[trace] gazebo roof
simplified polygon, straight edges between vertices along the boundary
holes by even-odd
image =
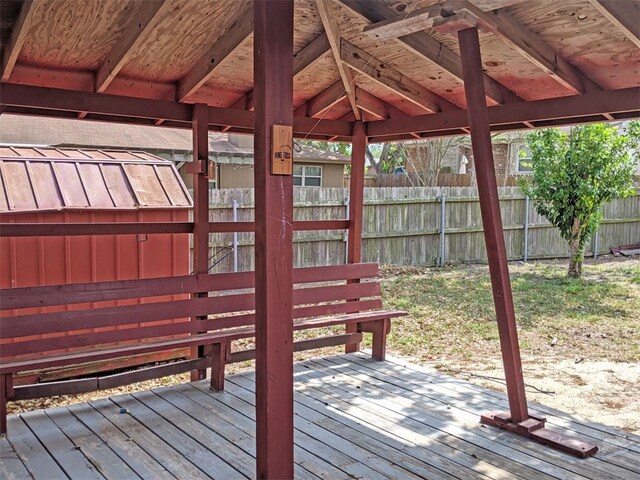
[[[640,54],[640,4],[632,1],[572,0],[566,2],[507,0],[453,2],[451,9],[424,10],[435,1],[300,0],[295,2],[294,35],[294,105],[297,115],[321,119],[372,120],[418,115],[444,114],[450,118],[466,108],[457,36],[447,33],[447,15],[455,10],[471,12],[484,30],[481,41],[488,104],[496,106],[585,94],[597,96],[599,92],[626,89],[628,108],[638,110],[638,97]],[[253,109],[253,35],[250,2],[235,0],[202,1],[198,0],[69,2],[42,0],[26,2],[7,0],[2,2],[4,56],[2,82],[175,101],[246,110]],[[509,116],[504,123],[512,128],[536,126],[537,117],[528,112]],[[363,31],[369,24],[395,18],[391,31],[380,28]],[[602,112],[606,115],[591,120],[633,116],[638,112]],[[410,20],[417,19],[433,28],[416,31]],[[368,134],[393,135],[380,125]],[[430,122],[416,126],[416,131],[429,131]],[[450,121],[456,133],[465,133],[456,121]],[[6,111],[20,112],[21,108],[9,106]],[[92,117],[91,112],[79,112],[80,116]],[[541,109],[552,112],[554,103]]]

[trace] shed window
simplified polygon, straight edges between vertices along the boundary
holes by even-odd
[[[304,165],[294,165],[293,170],[293,182],[294,186],[322,186],[322,166]]]

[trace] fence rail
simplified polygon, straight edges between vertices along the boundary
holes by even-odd
[[[364,199],[362,261],[404,265],[442,265],[446,263],[465,263],[486,262],[486,255],[477,189],[470,187],[401,187],[397,188],[366,188]],[[509,259],[518,260],[568,257],[568,247],[555,228],[536,212],[532,201],[527,213],[526,200],[517,187],[499,188],[505,242]],[[635,195],[624,199],[617,199],[604,206],[604,220],[596,236],[588,247],[586,254],[603,254],[620,245],[640,242],[640,188]],[[294,233],[294,266],[299,267],[340,264],[344,263],[347,235],[346,230],[323,230],[319,231],[298,231]],[[294,193],[294,220],[299,221],[320,221],[345,219],[348,211],[348,189],[336,188],[295,188]],[[254,220],[253,189],[228,189],[212,191],[210,214],[210,222],[246,222]],[[212,272],[246,271],[254,269],[254,234],[250,232],[210,234],[211,249],[236,245],[234,256],[230,255],[212,268]]]

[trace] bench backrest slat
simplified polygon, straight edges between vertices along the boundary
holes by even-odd
[[[180,300],[159,301],[129,305],[110,306],[32,314],[0,318],[0,358],[87,347],[102,347],[121,342],[156,340],[164,337],[250,325],[255,324],[255,295],[252,290],[254,273],[249,274],[205,275],[192,282],[193,277],[174,277],[167,285],[179,278],[188,278],[182,285],[182,293],[196,285],[199,290],[204,284],[220,286],[223,282],[225,287],[217,290],[213,296]],[[358,312],[382,308],[380,285],[378,281],[365,281],[377,275],[377,264],[357,264],[344,266],[295,269],[294,280],[298,286],[294,290],[294,319]],[[68,294],[86,303],[87,297],[85,288],[78,297],[73,291]],[[177,293],[164,285],[164,290],[153,290],[154,294],[161,291],[163,295]],[[205,321],[184,321],[185,317],[206,317]],[[8,305],[25,307],[28,302],[12,302]],[[366,280],[357,283],[348,280]],[[335,285],[336,281],[349,282]]]
[[[234,273],[180,276],[172,277],[85,283],[62,285],[10,288],[0,289],[0,310],[14,310],[26,308],[37,308],[50,306],[122,300],[199,292],[232,290],[255,287],[254,272],[239,272]],[[303,268],[293,269],[293,283],[306,283],[376,277],[379,267],[374,263],[358,264]]]

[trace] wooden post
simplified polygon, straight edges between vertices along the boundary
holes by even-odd
[[[516,424],[529,419],[520,355],[514,309],[502,225],[493,154],[487,105],[486,104],[478,31],[475,27],[462,30],[458,32],[467,107],[476,170],[481,212],[495,307],[500,339],[510,411],[511,419]]]
[[[349,220],[347,254],[347,259],[348,263],[357,263],[361,262],[364,185],[365,154],[367,142],[365,123],[356,121],[353,128],[351,162],[351,171],[349,195]],[[345,352],[350,353],[358,351],[360,347],[359,343],[345,344]],[[357,326],[354,324],[346,326],[346,333],[355,333]]]
[[[271,155],[273,125],[293,125],[293,0],[254,1],[254,70],[255,124],[254,153],[255,208],[256,314],[256,407],[257,479],[292,479],[294,472],[293,449],[293,288],[292,284],[293,248],[293,178],[291,174],[272,174]]]
[[[193,239],[193,274],[208,274],[209,229],[208,222],[209,187],[207,175],[208,159],[208,108],[206,104],[194,104],[193,111],[192,135],[193,139],[193,198],[194,202],[193,213],[194,228]],[[206,379],[206,370],[191,371],[191,381]],[[194,347],[192,353],[194,357],[202,356],[202,347]],[[207,297],[207,292],[193,293],[192,298]],[[193,321],[197,321],[204,317],[194,317]]]

